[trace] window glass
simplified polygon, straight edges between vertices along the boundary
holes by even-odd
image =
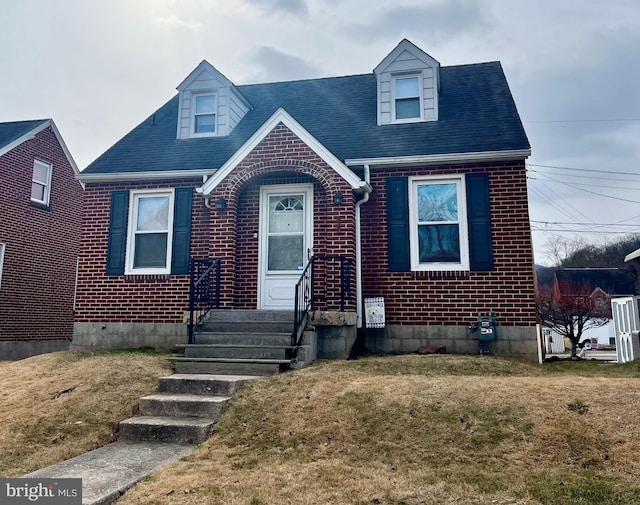
[[[304,265],[304,231],[305,223],[304,194],[283,195],[269,195],[268,237],[268,255],[267,266],[269,271],[282,271],[301,270]]]
[[[195,133],[210,133],[215,132],[215,115],[199,115],[195,117]]]
[[[416,76],[413,77],[395,78],[395,111],[396,119],[403,119],[418,118],[421,116],[420,111],[420,103],[419,78]]]
[[[211,113],[215,112],[215,97],[212,95],[203,95],[201,96],[196,96],[196,113],[200,114],[201,113]]]
[[[128,273],[135,273],[139,270],[143,273],[167,273],[170,265],[170,242],[173,198],[171,193],[134,194],[130,226],[129,241],[127,248],[128,266]],[[151,269],[156,271],[143,272],[145,269]]]
[[[411,77],[409,78],[400,78],[396,79],[396,98],[404,98],[419,97],[418,77]]]
[[[419,269],[442,269],[466,267],[468,262],[468,251],[463,248],[466,241],[466,225],[463,221],[465,217],[459,201],[461,197],[461,181],[457,179],[451,180],[436,180],[431,181],[419,180],[413,182],[412,197],[412,246],[413,267]]]
[[[34,159],[32,178],[31,200],[48,205],[49,203],[50,192],[51,170],[52,169],[51,165]]]
[[[146,234],[137,234],[135,238],[134,268],[165,268],[167,265],[167,233],[148,233]]]
[[[138,200],[138,212],[136,229],[139,231],[146,231],[167,230],[168,226],[169,208],[169,196],[154,196],[152,197],[140,197]]]
[[[199,95],[195,97],[194,124],[194,133],[215,133],[216,123],[216,95]]]

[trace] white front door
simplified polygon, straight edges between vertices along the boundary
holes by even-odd
[[[312,248],[312,223],[313,185],[279,185],[279,186],[262,186],[260,196],[260,209],[259,252],[260,258],[258,309],[294,309],[295,286],[307,264],[308,256],[307,251]]]

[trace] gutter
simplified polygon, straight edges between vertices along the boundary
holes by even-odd
[[[369,190],[363,194],[363,198],[356,202],[355,206],[356,208],[356,271],[356,328],[362,328],[363,324],[362,319],[363,296],[362,293],[362,255],[361,232],[361,207],[369,201],[370,195],[372,189],[370,183],[370,168],[368,164],[364,164],[364,182]]]
[[[160,171],[121,172],[108,173],[86,174],[81,172],[74,177],[81,182],[90,183],[113,182],[119,182],[145,180],[150,180],[173,179],[199,177],[203,177],[210,176],[216,169],[199,169],[197,170],[182,170]]]
[[[348,166],[359,166],[363,165],[368,166],[384,167],[399,166],[409,166],[419,164],[437,164],[453,162],[459,163],[464,162],[503,161],[518,159],[527,159],[531,154],[531,149],[519,149],[515,150],[454,153],[391,157],[371,158],[346,159],[344,163]]]

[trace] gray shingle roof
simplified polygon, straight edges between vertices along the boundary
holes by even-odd
[[[216,169],[223,165],[279,107],[283,108],[311,134],[339,159],[369,158],[528,149],[529,144],[499,62],[441,67],[441,92],[439,98],[439,121],[431,122],[377,126],[376,80],[374,74],[241,86],[236,87],[253,106],[228,137],[219,137],[177,140],[178,95],[174,97],[91,164],[83,173],[104,173],[172,170]]]
[[[42,119],[38,120],[32,120],[0,123],[0,149],[1,149],[37,127],[44,123],[48,119]]]

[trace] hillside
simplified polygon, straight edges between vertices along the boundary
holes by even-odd
[[[153,474],[123,496],[117,504],[225,504],[262,505],[283,503],[383,505],[446,504],[582,504],[623,505],[640,504],[637,476],[640,470],[640,421],[637,414],[640,403],[640,367],[634,363],[622,366],[591,362],[536,365],[488,356],[376,356],[352,362],[323,362],[303,370],[253,381],[237,394],[218,425],[218,432],[186,458]],[[16,476],[113,441],[118,421],[135,413],[138,398],[156,389],[157,377],[169,373],[165,357],[151,352],[109,352],[101,353],[57,353],[0,365],[0,477]]]
[[[439,356],[370,357],[354,362],[321,363],[304,370],[254,381],[237,394],[219,424],[218,432],[190,456],[156,473],[126,494],[118,504],[234,504],[257,505],[289,503],[314,504],[573,504],[640,504],[637,476],[640,471],[639,365],[619,366],[594,363],[559,363],[542,367],[495,358]]]

